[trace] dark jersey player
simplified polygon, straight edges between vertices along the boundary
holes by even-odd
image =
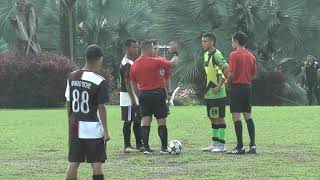
[[[97,74],[100,71],[103,57],[102,49],[97,45],[91,45],[86,50],[86,64],[84,68],[73,72],[69,75],[65,95],[67,102],[67,115],[69,123],[69,154],[68,158],[69,162],[67,173],[67,179],[77,179],[77,170],[81,162],[91,163],[93,171],[93,180],[100,180],[104,179],[102,171],[102,163],[104,163],[106,158],[106,152],[104,143],[110,139],[107,128],[106,111],[104,104],[108,101],[107,86],[106,80],[101,76]]]
[[[141,117],[137,105],[138,105],[138,101],[137,97],[132,89],[130,77],[130,69],[133,62],[132,60],[136,54],[138,47],[137,41],[133,39],[128,39],[125,44],[126,50],[126,55],[122,60],[120,64],[120,77],[121,81],[120,98],[121,113],[123,122],[124,151],[126,153],[135,151],[131,145],[130,141],[131,133],[131,126],[133,121],[133,131],[135,136],[136,142],[136,149],[143,152],[143,147],[141,137]]]

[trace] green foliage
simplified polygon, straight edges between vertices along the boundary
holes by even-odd
[[[154,36],[161,38],[165,44],[172,40],[178,41],[180,48],[180,55],[182,62],[175,74],[178,80],[184,82],[199,82],[199,76],[202,76],[202,57],[203,51],[201,45],[201,32],[211,31],[215,33],[217,37],[217,47],[222,50],[223,54],[228,58],[228,54],[231,50],[231,35],[235,32],[240,30],[245,32],[249,35],[249,40],[246,46],[251,51],[257,56],[259,71],[261,73],[272,71],[289,62],[291,65],[282,70],[286,72],[287,82],[291,79],[291,72],[292,68],[301,68],[297,66],[297,59],[301,59],[307,53],[311,52],[315,54],[320,53],[319,48],[315,48],[319,40],[320,26],[319,18],[315,19],[319,14],[318,2],[295,0],[289,1],[267,0],[229,0],[223,1],[205,0],[193,1],[195,0],[177,1],[164,0],[153,9],[154,16],[157,20],[154,26]],[[203,84],[198,84],[198,87],[203,86]],[[296,92],[297,97],[301,92]]]
[[[300,70],[301,59],[307,54],[319,55],[318,41],[320,40],[320,8],[320,1],[298,0],[283,1],[279,0],[226,0],[222,1],[212,0],[126,0],[122,1],[116,0],[76,0],[76,54],[75,62],[80,65],[84,65],[83,54],[86,46],[93,43],[101,44],[105,51],[107,68],[112,70],[112,74],[118,79],[118,65],[124,54],[123,41],[129,37],[134,37],[140,40],[146,38],[159,38],[162,45],[174,40],[179,43],[179,49],[182,62],[174,73],[175,78],[179,81],[196,85],[199,89],[203,86],[201,76],[203,75],[202,60],[201,33],[209,31],[215,32],[217,38],[217,46],[227,58],[231,48],[231,36],[235,31],[242,30],[250,36],[246,47],[254,53],[258,59],[259,72],[272,71],[276,68],[282,67],[286,77],[289,84],[294,84],[295,75],[299,74]],[[30,0],[35,7],[39,20],[38,38],[43,49],[60,52],[60,46],[59,1],[53,0]],[[16,37],[10,23],[10,16],[16,11],[14,5],[15,1],[3,0],[0,3],[0,36],[3,40],[1,48],[14,49]]]

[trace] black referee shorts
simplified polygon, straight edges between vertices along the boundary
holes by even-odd
[[[81,162],[94,163],[99,162],[104,163],[107,158],[106,153],[106,149],[105,147],[103,138],[95,139],[80,139],[76,137],[73,137],[70,144],[68,160],[70,162]]]
[[[168,107],[166,104],[166,93],[165,89],[154,89],[156,90],[152,90],[142,91],[139,97],[139,105],[141,109],[141,115],[142,117],[149,116],[153,116],[153,115],[158,119],[166,118],[168,114]]]
[[[230,90],[230,109],[231,113],[243,113],[243,112],[247,113],[251,113],[251,100],[252,98],[251,85],[241,84],[232,84]]]

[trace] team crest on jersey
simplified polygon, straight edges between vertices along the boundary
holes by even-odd
[[[165,70],[164,69],[160,69],[160,75],[163,76],[165,75]]]

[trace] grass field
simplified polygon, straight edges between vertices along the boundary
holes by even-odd
[[[199,106],[177,107],[172,108],[168,123],[169,133],[169,140],[178,139],[184,144],[183,154],[177,156],[171,155],[160,155],[158,151],[160,142],[157,133],[156,122],[152,122],[151,140],[150,145],[157,150],[155,154],[148,156],[139,153],[127,154],[122,153],[123,141],[119,107],[113,106],[107,108],[111,140],[108,145],[108,160],[104,166],[105,179],[250,179],[320,179],[320,138],[319,107],[255,107],[253,116],[256,124],[258,154],[237,156],[222,154],[204,153],[199,150],[210,143],[211,135],[211,128],[206,117],[205,108]],[[64,109],[44,110],[0,110],[0,180],[6,180],[15,179],[19,180],[64,179],[67,163],[67,126]],[[227,147],[229,151],[235,144],[234,126],[231,120],[231,115],[227,112]],[[81,164],[79,171],[79,179],[91,179],[91,172],[89,164]],[[246,125],[244,123],[244,144],[248,144]]]

